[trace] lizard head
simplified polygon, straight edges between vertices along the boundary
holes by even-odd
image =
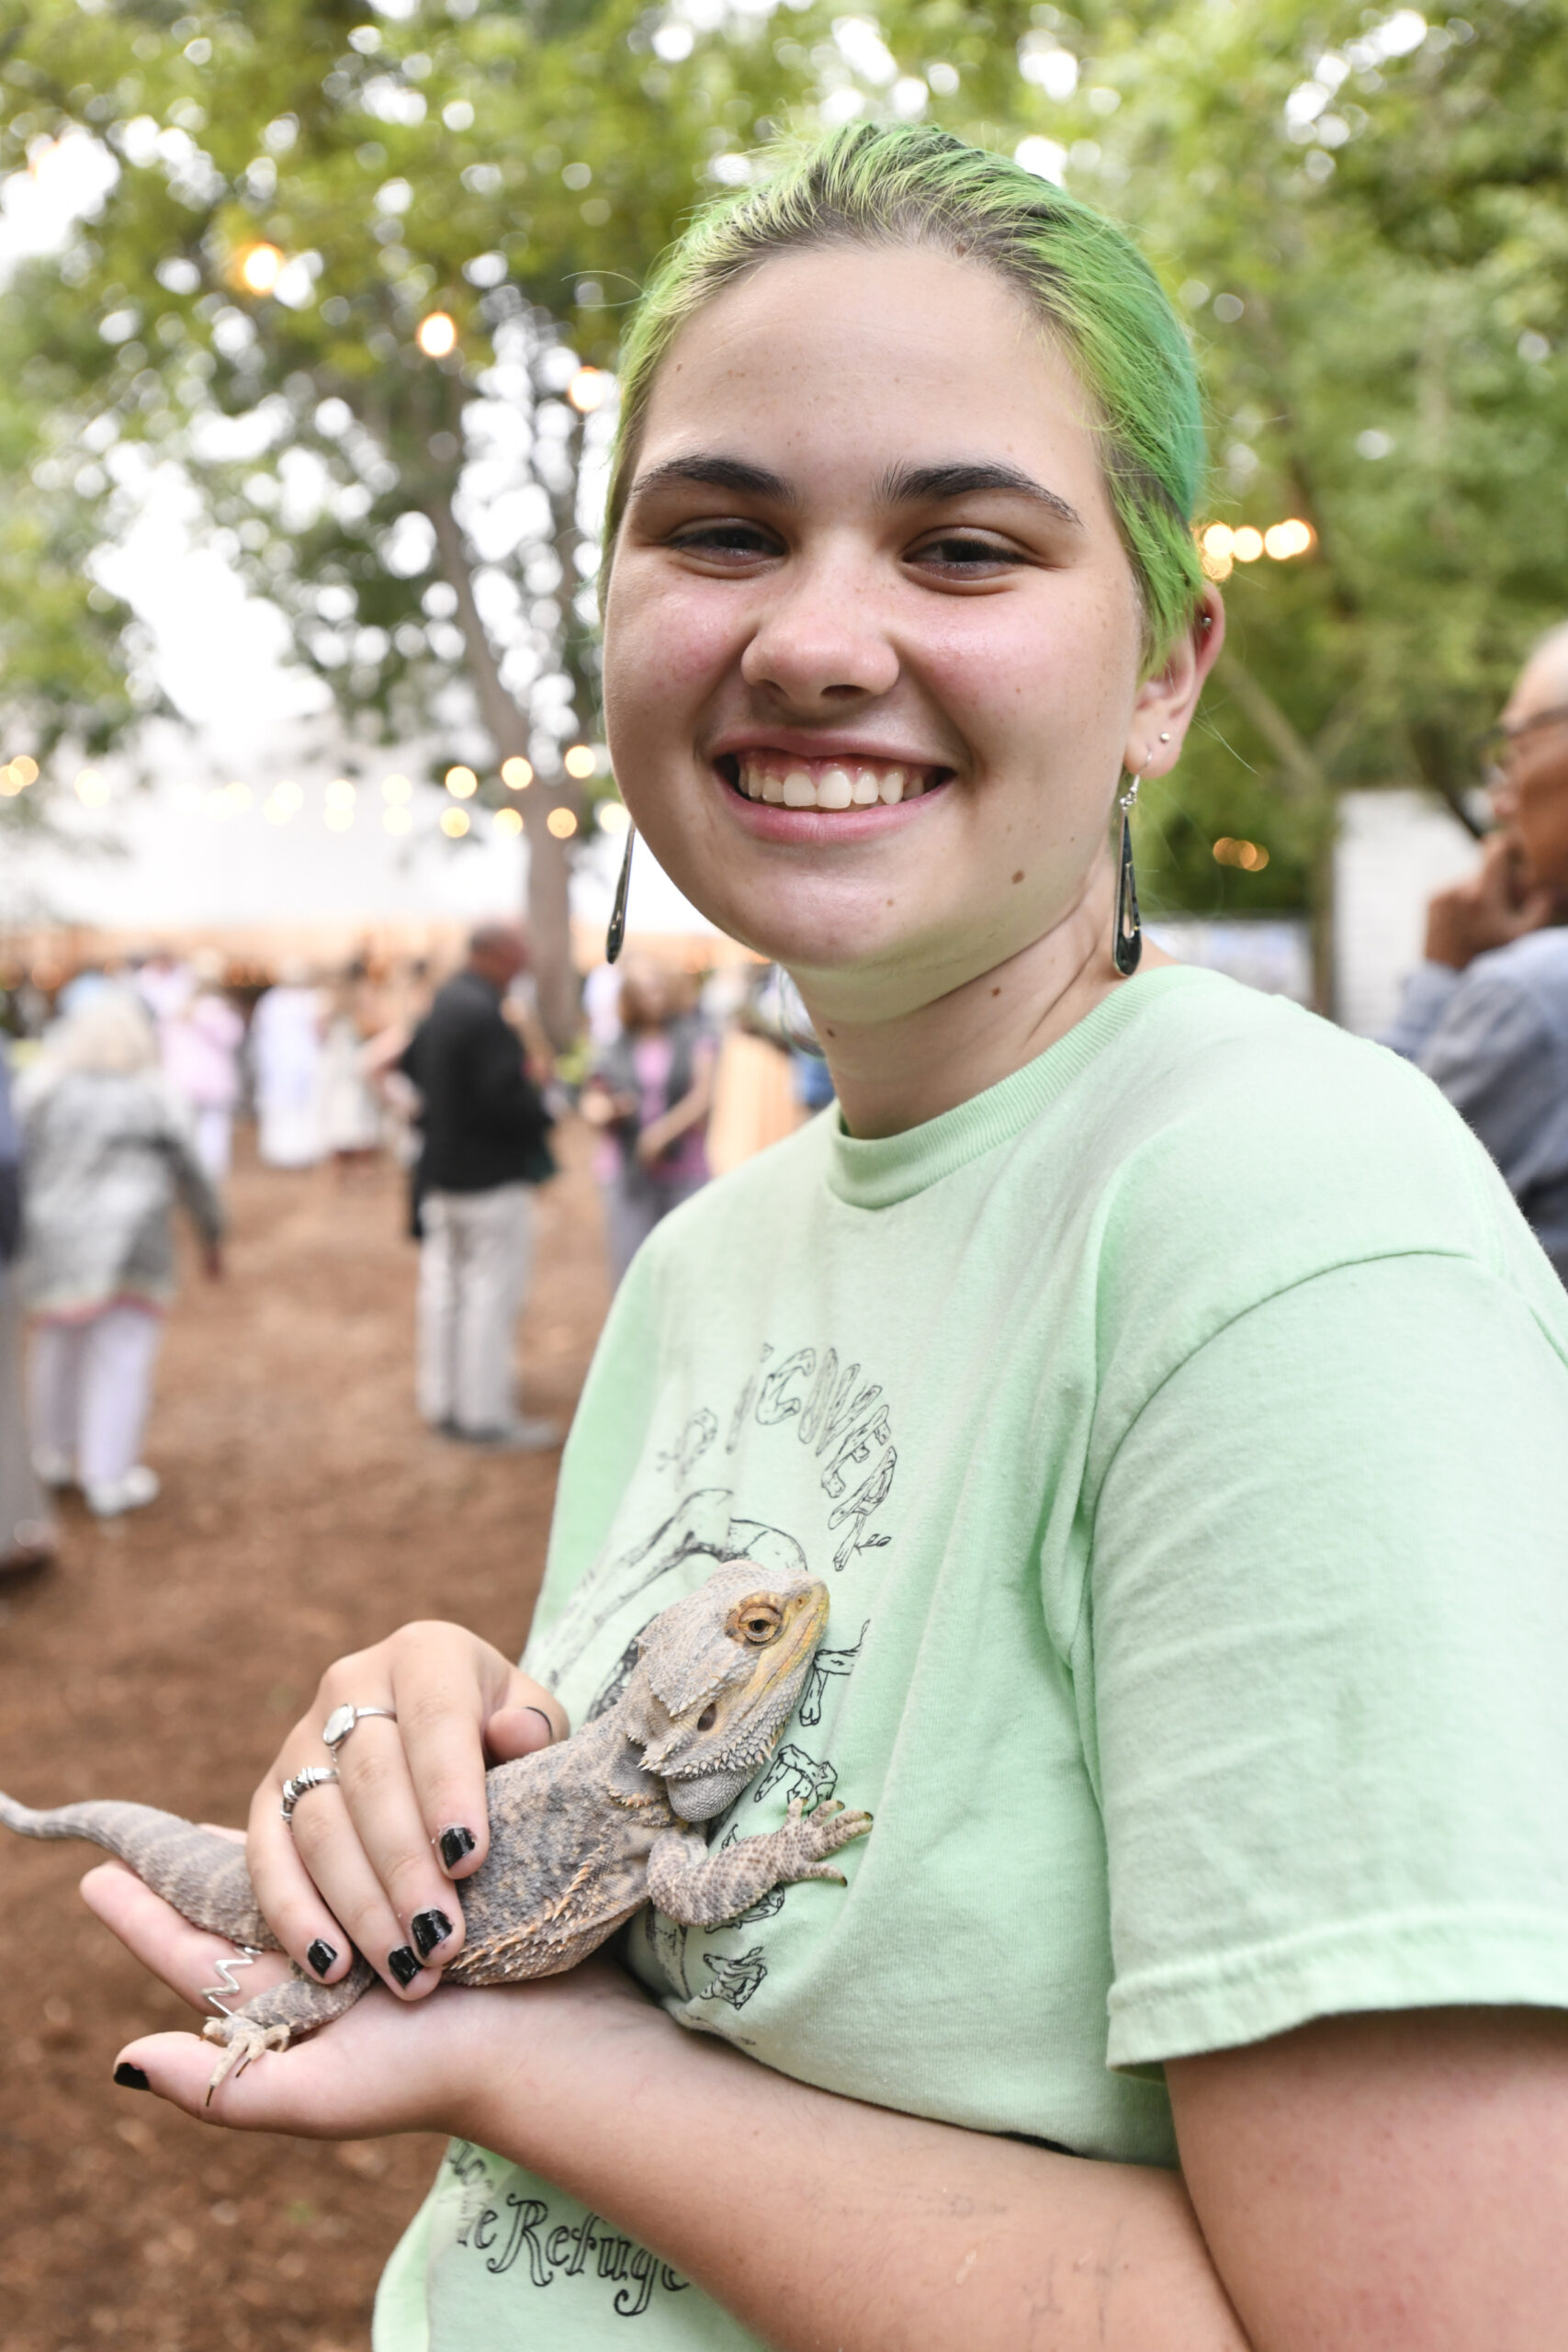
[[[774,1573],[745,1560],[721,1568],[696,1591],[663,1611],[640,1635],[638,1662],[626,1693],[624,1722],[629,1736],[642,1747],[644,1769],[664,1779],[671,1804],[684,1820],[705,1821],[724,1811],[771,1757],[791,1713],[829,1617],[827,1587],[799,1573]]]

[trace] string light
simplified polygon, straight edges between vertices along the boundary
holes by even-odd
[[[16,780],[17,788],[21,789],[28,786],[37,780],[39,771],[37,762],[29,755],[23,753],[17,756],[9,763],[10,770]]]
[[[470,821],[468,812],[460,808],[452,808],[444,811],[440,820],[440,829],[450,839],[459,839],[469,831]]]
[[[412,787],[411,781],[401,774],[392,774],[383,779],[380,789],[383,798],[389,805],[395,806],[407,803],[412,798]]]
[[[478,790],[478,780],[474,771],[465,765],[456,765],[446,772],[444,781],[446,791],[456,798],[461,800],[472,797]]]
[[[18,763],[11,763],[0,767],[0,797],[15,797],[25,789],[25,781],[18,772]]]
[[[585,744],[577,744],[569,748],[564,756],[564,764],[567,774],[577,780],[583,780],[592,775],[596,764],[596,755],[591,747]]]
[[[629,813],[622,802],[615,800],[603,803],[596,813],[599,829],[607,835],[617,836],[626,831],[630,821]]]
[[[106,805],[110,796],[110,788],[107,781],[97,770],[88,768],[83,770],[75,779],[75,791],[85,807],[96,808]]]
[[[1216,862],[1251,873],[1260,873],[1269,864],[1269,853],[1265,847],[1248,841],[1222,837],[1213,844],[1213,854]]]
[[[272,243],[263,242],[246,249],[239,258],[238,272],[241,281],[247,290],[259,296],[267,296],[275,290],[285,265],[285,257],[281,250]]]
[[[1296,516],[1273,525],[1261,531],[1248,525],[1235,529],[1223,523],[1213,523],[1197,533],[1202,570],[1207,577],[1217,582],[1227,579],[1235,562],[1252,563],[1265,553],[1273,560],[1285,561],[1309,553],[1316,545],[1316,535],[1310,524]]]
[[[513,755],[503,762],[501,770],[502,780],[508,789],[517,792],[525,789],[533,781],[534,770],[527,759]]]
[[[276,825],[280,825],[289,820],[303,805],[304,796],[300,786],[293,780],[282,780],[275,786],[262,808],[262,815],[265,820]]]
[[[456,322],[447,312],[437,311],[426,315],[421,322],[416,333],[416,340],[419,349],[428,357],[439,359],[448,356],[456,347],[458,338]]]
[[[411,831],[412,823],[412,811],[405,805],[392,805],[383,810],[382,822],[387,831],[395,836],[404,836]]]
[[[573,811],[563,807],[556,807],[550,810],[547,819],[547,827],[551,835],[558,839],[565,840],[575,834],[578,830],[578,820]]]
[[[493,829],[498,835],[504,837],[516,837],[523,832],[523,820],[520,811],[509,807],[503,807],[494,813]]]

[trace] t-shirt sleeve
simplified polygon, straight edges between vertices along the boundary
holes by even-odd
[[[1484,1145],[1516,1192],[1530,1175],[1540,1138],[1551,1131],[1561,1071],[1551,1027],[1531,991],[1513,977],[1483,967],[1466,973],[1447,1001],[1442,1015],[1415,1057]]]
[[[1100,1491],[1077,1673],[1088,1678],[1109,1862],[1114,1975],[1110,1999],[1109,2062],[1128,2066],[1255,2041],[1325,2014],[1455,2003],[1568,2006],[1568,1376],[1560,1345],[1517,1289],[1470,1258],[1415,1252],[1336,1268],[1239,1313],[1163,1380],[1121,1441]]]

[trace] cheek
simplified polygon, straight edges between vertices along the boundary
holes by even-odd
[[[973,741],[1003,756],[1012,736],[1028,737],[1032,761],[1048,745],[1072,757],[1107,730],[1119,735],[1136,680],[1137,637],[1122,599],[1111,593],[1089,597],[1052,595],[1047,582],[1039,596],[955,600],[924,635],[920,662],[927,681]]]
[[[675,714],[687,706],[694,692],[705,692],[737,655],[736,616],[701,582],[654,580],[640,572],[635,558],[617,560],[606,605],[604,642],[604,689],[607,707],[636,707],[641,715],[651,715],[662,705]]]

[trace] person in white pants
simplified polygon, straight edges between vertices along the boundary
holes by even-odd
[[[468,965],[442,988],[398,1063],[399,1070],[418,1089],[423,1138],[417,1182],[422,1244],[418,1307],[417,1403],[423,1418],[449,1439],[491,1447],[533,1450],[559,1442],[558,1425],[518,1413],[513,1345],[530,1270],[531,1185],[554,1171],[546,1139],[550,1116],[525,1068],[523,1044],[502,1012],[503,995],[526,961],[525,944],[516,926],[494,924],[472,933]]]
[[[78,1482],[93,1512],[107,1518],[151,1502],[160,1489],[157,1476],[139,1459],[164,1307],[174,1294],[173,1206],[180,1197],[201,1234],[209,1273],[220,1273],[222,1208],[196,1149],[189,1119],[158,1067],[159,1046],[147,1012],[129,991],[105,987],[62,1023],[17,1090],[23,1133],[23,1240],[19,1277],[34,1326],[29,1389],[35,1464],[46,1485]]]
[[[423,1234],[420,1262],[418,1313],[418,1408],[423,1419],[438,1430],[474,1432],[505,1431],[516,1422],[512,1337],[525,1297],[532,1250],[531,1187],[520,1181],[471,1193],[440,1193],[426,1196],[422,1208]]]

